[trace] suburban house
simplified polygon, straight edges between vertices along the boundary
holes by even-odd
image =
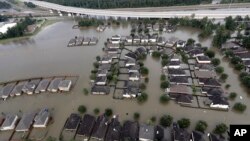
[[[133,43],[133,37],[131,36],[126,36],[126,42],[129,43]]]
[[[166,38],[164,37],[159,37],[157,43],[157,45],[162,46],[164,46],[166,42]]]
[[[72,81],[70,80],[63,80],[59,83],[58,87],[60,91],[66,91],[66,92],[70,91],[70,89],[72,85]]]
[[[240,47],[241,46],[234,42],[230,41],[228,42],[227,42],[223,44],[222,43],[221,49],[225,50],[226,49],[235,49]]]
[[[118,120],[116,116],[115,116],[111,119],[111,123],[110,123],[107,131],[105,140],[108,141],[120,141],[122,136],[122,128],[119,121]]]
[[[162,127],[158,125],[156,126],[155,127],[154,136],[154,140],[161,141],[163,139],[164,135],[164,131]]]
[[[125,60],[125,66],[127,67],[136,65],[136,60],[134,59],[129,58]]]
[[[182,128],[181,129],[177,123],[173,123],[173,130],[172,132],[173,136],[172,134],[173,140],[174,141],[190,141],[191,136],[186,129]]]
[[[119,50],[120,49],[113,48],[110,48],[106,49],[107,53],[110,54],[118,54]]]
[[[138,73],[140,70],[140,66],[138,65],[133,65],[135,66],[129,66],[127,67],[128,69],[129,74],[131,72],[133,72]]]
[[[119,48],[119,44],[114,44],[108,43],[107,46],[107,48],[113,48],[118,49]]]
[[[241,58],[242,61],[245,61],[250,60],[250,52],[245,53],[237,54],[238,57]]]
[[[173,47],[176,43],[178,40],[177,38],[173,37],[172,37],[168,39],[165,44],[166,47]]]
[[[218,87],[214,88],[212,87],[201,87],[201,91],[202,93],[207,95],[207,96],[222,95],[224,92],[222,88]]]
[[[24,86],[25,85],[29,82],[27,81],[22,81],[18,83],[13,89],[10,94],[10,96],[20,96],[22,93],[22,89]]]
[[[144,47],[140,47],[136,49],[135,52],[138,56],[140,55],[147,54],[147,49]]]
[[[1,98],[5,100],[9,97],[11,92],[14,88],[15,87],[15,83],[9,83],[5,85],[5,87],[4,85],[2,89],[0,89],[0,94]]]
[[[200,48],[196,48],[188,52],[188,54],[191,55],[189,56],[194,58],[200,56],[204,56],[204,50]]]
[[[119,35],[115,35],[111,37],[111,43],[114,44],[119,44],[121,39],[121,36]]]
[[[111,68],[111,64],[100,64],[98,68],[98,70],[108,70],[108,72]]]
[[[45,92],[50,84],[51,78],[49,78],[41,80],[36,89],[35,92],[35,93],[39,94],[37,93]]]
[[[97,85],[106,85],[107,81],[107,76],[98,76],[97,78],[96,76],[95,83]]]
[[[59,87],[59,83],[64,79],[61,77],[57,77],[59,78],[54,78],[50,83],[50,84],[47,89],[49,92],[57,92]]]
[[[65,130],[68,131],[75,132],[77,129],[80,123],[81,119],[81,118],[78,114],[72,113],[69,118],[68,118],[64,127]]]
[[[25,85],[24,86],[22,89],[23,92],[29,95],[32,95],[34,92],[36,88],[39,84],[41,80],[42,79],[33,79],[31,80]]]
[[[181,62],[180,61],[176,61],[170,60],[170,61],[167,66],[164,66],[163,69],[168,69],[166,68],[175,69],[180,69],[181,65],[180,67]]]
[[[50,117],[50,113],[48,109],[46,108],[42,108],[36,116],[35,115],[33,127],[36,128],[45,128],[47,125],[49,121]]]
[[[139,140],[142,141],[154,141],[154,126],[145,124],[140,124],[139,133]]]
[[[211,107],[209,108],[219,109],[228,110],[229,108],[229,104],[226,98],[219,95],[214,95],[216,96],[210,96],[203,102],[207,105]]]
[[[180,84],[184,85],[188,85],[189,84],[188,77],[182,76],[173,76],[169,77],[169,79],[170,84],[182,85]]]
[[[107,76],[108,72],[108,70],[98,70],[96,74],[97,74],[97,77]]]
[[[89,43],[91,40],[91,38],[89,37],[85,37],[82,43],[84,45],[89,45]]]
[[[182,69],[170,69],[172,68],[168,69],[168,71],[165,71],[165,75],[169,74],[167,75],[169,76],[186,76],[186,74],[184,70]]]
[[[98,40],[98,38],[94,37],[92,37],[89,43],[89,45],[93,45],[97,44]]]
[[[214,70],[214,66],[211,64],[202,64],[196,63],[194,67],[194,69],[201,71],[210,71]]]
[[[155,31],[159,31],[160,25],[157,23],[153,25],[153,30]]]
[[[126,54],[125,53],[125,58],[132,59],[136,60],[137,59],[137,55],[135,53],[131,52],[130,52]]]
[[[209,141],[226,141],[226,139],[223,139],[216,135],[217,134],[209,133]]]
[[[214,78],[199,78],[198,81],[199,85],[207,87],[221,87],[221,84],[218,82],[219,81]]]
[[[185,47],[186,43],[186,41],[180,40],[179,39],[176,43],[176,47],[178,48],[182,48]]]
[[[108,86],[100,86],[94,85],[91,89],[91,93],[96,95],[100,95],[109,94],[110,92],[110,87]]]
[[[192,50],[196,48],[192,45],[186,45],[186,46],[181,49],[186,53],[190,52]]]
[[[25,132],[29,131],[32,124],[33,124],[33,120],[36,114],[33,112],[29,113],[27,113],[23,115],[16,128],[15,131],[20,132]]]
[[[5,119],[2,125],[1,126],[0,130],[2,131],[13,130],[15,129],[13,128],[15,128],[18,121],[18,116],[13,114],[7,114],[5,117]]]
[[[244,53],[248,53],[248,50],[246,48],[240,47],[239,48],[231,49],[230,49],[234,55],[236,55]]]
[[[140,80],[140,73],[136,72],[138,73],[134,72],[130,72],[129,75],[129,80],[133,81],[137,81]]]
[[[137,35],[135,35],[133,39],[133,43],[137,44],[140,43],[141,40],[139,36]]]
[[[149,41],[149,37],[146,35],[145,35],[141,37],[141,43],[148,43]]]
[[[157,35],[151,35],[149,38],[149,42],[152,43],[156,43],[157,41]]]
[[[139,137],[139,126],[138,122],[130,121],[125,121],[122,128],[123,138],[124,140],[137,141]]]
[[[168,95],[169,95],[171,99],[175,99],[177,103],[182,104],[191,104],[193,99],[192,92],[191,88],[185,85],[174,85],[170,86],[170,88],[167,88],[166,91]]]
[[[135,87],[132,87],[131,86],[127,87],[127,88],[123,90],[123,97],[126,98],[133,98],[137,97],[140,92],[139,93],[139,88]]]
[[[75,45],[78,46],[82,45],[82,43],[84,39],[84,37],[77,37],[75,40]]]
[[[203,133],[199,131],[193,131],[191,135],[192,139],[192,141],[206,141],[205,138],[205,137],[204,133]]]
[[[112,62],[112,57],[108,55],[106,55],[102,57],[99,62],[101,64],[107,64]]]
[[[83,117],[78,129],[76,135],[82,137],[83,137],[84,140],[89,140],[89,139],[91,136],[92,131],[95,124],[95,117],[91,115],[87,114],[85,114],[84,117]]]
[[[216,76],[216,74],[214,72],[210,71],[204,71],[194,70],[194,74],[196,78],[215,78]]]
[[[197,62],[203,64],[201,63],[206,64],[210,64],[211,62],[210,58],[207,56],[197,56],[196,59]]]
[[[104,115],[100,115],[102,116],[98,116],[92,132],[91,138],[93,139],[100,140],[104,140],[105,138],[106,133],[108,129],[109,123],[109,119]]]

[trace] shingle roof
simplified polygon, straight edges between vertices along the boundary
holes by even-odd
[[[182,76],[174,76],[169,78],[171,84],[172,83],[190,83],[188,81],[188,77]]]
[[[34,121],[36,122],[33,124],[39,125],[43,125],[46,121],[48,117],[49,119],[50,115],[49,110],[46,108],[42,108],[44,109],[41,109],[37,115],[36,114]]]
[[[144,124],[140,124],[139,133],[139,138],[151,140],[154,140],[154,126]]]
[[[210,71],[202,71],[194,70],[194,73],[197,78],[212,78],[216,76],[214,72]]]
[[[85,136],[90,137],[91,135],[92,130],[95,124],[95,117],[91,115],[87,114],[85,114],[79,127],[77,131],[77,135],[81,135]]]
[[[93,129],[92,136],[93,138],[102,139],[104,140],[106,133],[106,132],[108,128],[108,118],[106,116],[102,115],[97,118],[96,123]]]
[[[16,128],[16,130],[29,130],[29,129],[33,122],[34,116],[35,118],[35,113],[33,112],[29,113],[27,113],[23,115]]]
[[[125,121],[122,129],[123,137],[124,138],[126,138],[132,141],[136,141],[138,140],[139,132],[139,126],[138,122],[126,121]]]
[[[64,127],[66,128],[64,129],[71,130],[76,130],[80,122],[81,118],[78,114],[76,114],[72,113],[68,119]]]
[[[121,134],[122,128],[120,124],[120,123],[117,118],[112,118],[111,122],[107,131],[106,138],[107,141],[120,141],[121,137]]]
[[[7,114],[5,117],[5,119],[1,127],[5,127],[9,126],[14,122],[15,118],[17,115],[11,114]]]
[[[179,93],[190,94],[190,88],[188,86],[182,85],[172,85],[172,87],[171,85],[169,89],[171,90],[168,92],[173,93]]]

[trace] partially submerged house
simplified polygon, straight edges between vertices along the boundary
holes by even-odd
[[[25,85],[24,86],[22,89],[23,92],[29,95],[32,95],[34,92],[36,88],[39,84],[41,80],[42,79],[33,79],[31,80]]]
[[[139,140],[142,141],[154,141],[154,126],[145,124],[140,124],[139,133]]]
[[[184,76],[173,76],[169,77],[169,80],[170,84],[174,84],[178,85],[182,84],[183,85],[188,85],[189,83],[188,77]]]
[[[0,89],[0,94],[1,98],[5,100],[9,97],[11,92],[14,88],[15,87],[15,83],[9,83],[5,85],[5,87],[4,85],[2,89]]]
[[[191,88],[187,86],[183,85],[174,85],[170,86],[170,88],[167,88],[166,91],[170,97],[171,99],[175,99],[177,103],[184,104],[191,104],[193,99],[192,92]]]
[[[107,64],[112,62],[112,57],[110,55],[106,55],[102,57],[99,62],[101,64]]]
[[[203,102],[211,108],[217,109],[228,110],[229,108],[229,103],[226,98],[219,95],[213,95],[215,96],[210,96]]]
[[[185,47],[186,43],[186,41],[180,40],[179,39],[176,43],[176,47],[178,48],[182,48]]]
[[[216,76],[216,74],[214,72],[210,71],[204,71],[194,70],[194,74],[196,78],[215,78]]]
[[[140,73],[136,72],[130,72],[129,75],[129,80],[133,81],[137,81],[140,80]]]
[[[80,123],[81,119],[81,118],[78,114],[72,113],[69,118],[68,118],[64,127],[64,130],[74,132],[76,131]]]
[[[104,140],[105,138],[106,133],[108,129],[109,124],[109,120],[108,119],[105,115],[101,115],[100,117],[99,115],[94,126],[91,137],[93,139],[100,140]]]
[[[107,131],[105,139],[107,141],[120,141],[121,139],[122,128],[119,121],[118,122],[118,118],[116,116],[112,118]]]
[[[50,83],[50,84],[47,89],[49,92],[57,92],[58,91],[60,82],[64,79],[60,77],[56,77],[58,78],[54,78]]]
[[[33,127],[36,128],[43,128],[47,127],[47,125],[49,121],[50,117],[50,113],[48,109],[46,108],[42,108],[35,117],[34,120],[34,122]]]
[[[92,131],[95,124],[95,117],[91,115],[87,114],[85,114],[84,117],[83,117],[78,129],[76,135],[79,136],[83,137],[84,140],[89,140],[89,139],[91,136]]]
[[[31,112],[29,113],[27,113],[23,115],[16,128],[15,131],[20,132],[25,132],[29,131],[33,123],[33,120],[36,114],[37,113]]]
[[[168,76],[186,76],[186,72],[182,69],[170,69],[172,68],[168,69],[167,73],[165,70],[165,74],[168,74]]]
[[[125,53],[125,58],[137,60],[137,55],[135,53],[131,52],[130,52],[126,54]]]
[[[213,78],[199,78],[198,81],[199,85],[207,87],[221,87],[221,85],[218,81],[217,79]]]
[[[102,86],[94,85],[91,89],[91,93],[96,95],[100,95],[109,94],[110,92],[110,87],[108,86]]]
[[[199,131],[193,131],[191,135],[192,139],[192,141],[206,141],[205,138],[205,137],[204,133],[203,133]]]
[[[129,58],[125,60],[125,66],[127,67],[136,65],[136,60],[131,58]]]
[[[18,83],[13,89],[10,94],[10,96],[20,96],[22,93],[22,89],[24,86],[25,85],[29,82],[27,81],[20,81],[22,82],[18,82]]]
[[[70,80],[63,80],[59,83],[58,87],[60,91],[66,91],[66,92],[70,91],[70,89],[72,86],[72,81]]]
[[[95,83],[97,85],[106,85],[107,81],[107,76],[98,76],[97,78],[96,76]]]
[[[197,62],[201,64],[210,64],[211,63],[211,59],[207,56],[197,56],[196,59]]]
[[[173,123],[173,128],[172,135],[173,133],[172,137],[173,135],[173,140],[176,141],[190,141],[191,136],[186,129],[182,128],[181,129],[177,123]]]
[[[204,50],[200,48],[196,48],[188,52],[188,54],[191,55],[189,56],[194,58],[200,56],[204,56]]]
[[[14,114],[7,114],[5,117],[5,119],[2,125],[1,126],[0,130],[2,131],[13,130],[15,129],[13,128],[15,128],[18,121],[18,116]]]
[[[127,88],[123,90],[123,97],[126,98],[133,98],[137,97],[140,92],[139,88],[135,87],[132,87],[131,86],[127,87]]]
[[[35,91],[35,93],[39,93],[44,92],[46,91],[50,83],[51,79],[49,78],[47,79],[45,79],[41,80],[37,87]]]
[[[137,141],[139,138],[139,126],[138,122],[130,121],[125,121],[122,128],[123,138],[124,140]]]

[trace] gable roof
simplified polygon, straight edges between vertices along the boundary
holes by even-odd
[[[82,121],[77,131],[77,135],[81,135],[89,137],[91,136],[91,133],[95,123],[95,117],[91,115],[87,114],[86,113],[82,119]]]
[[[108,128],[108,119],[105,115],[101,115],[100,117],[99,115],[96,121],[96,123],[93,129],[92,136],[93,138],[102,139],[104,140],[106,133],[106,132]]]
[[[17,116],[18,115],[11,114],[7,114],[5,117],[5,119],[1,127],[6,127],[11,126],[11,125],[14,121]]]
[[[171,84],[172,83],[190,83],[188,81],[188,77],[182,76],[173,76],[169,78]]]
[[[120,123],[117,118],[112,118],[111,122],[107,131],[106,138],[107,141],[119,141],[121,138],[122,127],[121,127]]]
[[[204,71],[194,70],[194,73],[197,78],[212,78],[216,76],[215,73],[214,73],[211,71]]]
[[[193,141],[205,141],[204,136],[205,135],[201,132],[197,131],[193,131],[192,133],[192,137]]]
[[[95,85],[91,88],[91,92],[94,93],[103,93],[107,94],[110,93],[110,87],[108,86],[101,86]]]
[[[65,129],[70,130],[76,130],[80,122],[81,118],[78,114],[72,113],[68,119],[64,127]]]
[[[182,69],[168,69],[168,74],[173,74],[171,75],[178,74],[186,74],[184,70]]]
[[[35,113],[33,112],[29,113],[27,113],[23,115],[16,128],[16,130],[29,130],[29,129],[33,122],[34,116],[35,118]]]
[[[185,85],[171,85],[169,89],[169,93],[178,93],[187,94],[191,94],[190,91],[190,87],[189,87]]]
[[[36,115],[34,119],[35,123],[33,124],[39,125],[44,124],[46,121],[48,117],[49,119],[50,114],[48,109],[46,108],[42,108],[44,109],[41,109],[37,115]]]
[[[154,140],[154,126],[144,124],[140,124],[139,133],[139,138],[141,139]]]
[[[138,122],[126,121],[125,121],[123,126],[122,131],[123,138],[127,138],[132,141],[136,141],[138,140],[139,132],[139,126]]]

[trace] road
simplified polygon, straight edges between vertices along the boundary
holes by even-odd
[[[232,16],[234,17],[238,15],[243,16],[249,15],[250,13],[250,8],[234,8],[230,9],[206,10],[196,10],[176,11],[156,11],[152,12],[146,11],[124,11],[105,9],[94,9],[82,8],[66,6],[56,4],[42,1],[30,0],[22,0],[20,1],[32,2],[36,5],[42,7],[59,11],[62,11],[70,13],[78,14],[82,14],[97,18],[102,17],[108,18],[110,17],[119,18],[117,17],[125,18],[129,18],[127,17],[134,18],[164,18],[183,17],[195,15],[195,18],[199,19],[205,17],[217,19],[223,19],[228,16]]]

